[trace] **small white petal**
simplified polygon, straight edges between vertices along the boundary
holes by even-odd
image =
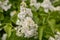
[[[2,40],[6,40],[7,36],[7,34],[3,34],[2,39]]]
[[[49,40],[56,40],[52,37],[50,37]]]
[[[20,25],[20,20],[17,20],[16,23],[18,25]]]
[[[16,14],[16,11],[12,11],[10,14],[10,16],[14,16],[12,15]]]

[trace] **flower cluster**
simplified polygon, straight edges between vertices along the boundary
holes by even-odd
[[[51,2],[50,0],[44,0],[42,4],[41,2],[41,5],[44,9],[45,12],[48,12],[49,10],[54,11],[58,11],[56,10],[60,11],[60,7],[58,6],[59,7],[54,7]]]
[[[37,3],[37,0],[31,0],[30,2],[30,6],[33,6],[37,8],[38,9],[41,7],[39,6],[43,7],[45,12],[48,13],[50,11],[48,10],[55,11],[60,11],[60,6],[54,7],[51,2],[50,0],[45,0],[41,3]]]
[[[16,24],[19,26],[15,28],[16,30],[16,35],[19,36],[29,37],[27,38],[31,37],[35,36],[35,38],[38,34],[37,30],[38,28],[37,23],[36,25],[32,18],[33,16],[31,10],[32,9],[26,8],[26,5],[24,1],[21,3],[20,9],[20,13],[18,14],[18,18],[19,18],[16,23]]]
[[[60,32],[57,32],[57,35],[56,33],[55,38],[51,37],[50,36],[49,40],[60,40]]]
[[[30,6],[33,6],[37,8],[35,9],[39,9],[40,5],[40,3],[37,3],[37,0],[31,0],[30,2]]]
[[[3,0],[5,1],[0,1],[0,8],[1,8],[6,11],[11,8],[11,4],[7,4],[9,3],[9,0]]]

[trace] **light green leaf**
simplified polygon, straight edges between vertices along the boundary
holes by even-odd
[[[4,18],[4,16],[1,12],[0,14],[0,20],[3,20]]]
[[[38,32],[39,30],[39,40],[42,40],[43,35],[43,31],[45,26],[40,26]]]
[[[17,14],[16,14],[11,17],[11,21],[14,23],[16,23],[17,19]]]
[[[6,24],[4,27],[4,31],[6,32],[8,37],[10,37],[12,30],[12,25],[10,24]]]
[[[2,8],[0,8],[0,12],[3,12]]]
[[[54,33],[55,27],[55,21],[56,20],[52,19],[48,21],[48,23],[53,33]]]

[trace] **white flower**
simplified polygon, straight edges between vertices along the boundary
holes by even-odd
[[[20,13],[18,14],[18,18],[22,20],[23,19],[28,15],[28,16],[32,17],[32,14],[31,9],[25,7],[24,5],[27,5],[23,2],[21,3],[22,5],[20,7]]]
[[[56,7],[55,8],[56,11],[60,11],[60,6],[58,6]]]
[[[20,13],[18,14],[18,18],[22,20],[23,19],[27,16],[33,17],[31,16],[33,16],[31,10],[31,9],[23,7],[24,6],[20,6]]]
[[[2,29],[3,28],[0,28],[0,32]]]
[[[60,35],[60,32],[57,32],[58,35]]]
[[[53,37],[48,38],[50,39],[48,40],[60,40],[60,32],[57,32],[56,36],[55,34],[53,39]]]
[[[16,33],[17,36],[23,36],[23,35],[26,35],[24,37],[31,37],[37,35],[37,29],[38,29],[38,27],[37,24],[35,24],[31,17],[27,17],[24,19],[24,21],[20,21],[20,26],[18,26],[17,30],[16,30],[17,32]],[[20,26],[21,26],[21,27]],[[15,29],[16,29],[16,28]],[[20,31],[19,31],[20,30]]]
[[[7,36],[7,34],[3,34],[2,39],[2,40],[6,40]]]
[[[48,12],[50,9],[52,11],[56,8],[51,4],[50,0],[44,0],[42,4],[41,2],[41,6],[44,8],[45,12]]]
[[[40,5],[45,9],[49,9],[49,8],[51,4],[49,0],[44,0],[42,4]]]
[[[6,4],[10,1],[9,0],[5,0],[3,4],[8,5]]]
[[[30,2],[30,6],[33,6],[38,10],[40,6],[40,3],[37,3],[37,0],[31,0]]]
[[[14,16],[16,13],[16,11],[12,11],[10,14],[10,16]]]
[[[50,37],[49,40],[56,40],[52,37]]]
[[[5,5],[1,5],[1,8],[5,10],[6,11],[11,8],[11,3],[10,5],[6,5],[5,7]]]
[[[22,6],[20,6],[20,12],[25,12],[25,10],[26,8]]]
[[[51,4],[50,0],[44,0],[42,4],[41,2],[41,6],[44,7],[49,7]]]
[[[34,7],[38,10],[40,7],[40,3],[36,3],[35,5],[34,3]]]
[[[31,9],[27,8],[26,7],[26,11],[24,12],[26,12],[28,16],[33,17],[33,15]]]
[[[28,37],[28,38],[33,36],[34,33],[31,33],[35,31],[31,30],[30,31],[26,30],[25,35],[24,37]]]
[[[25,22],[29,25],[34,25],[34,21],[31,19],[33,18],[27,17],[26,18],[24,21]]]
[[[18,27],[16,34],[18,36],[23,36],[23,32],[22,34],[21,28]]]
[[[30,0],[30,6],[32,6],[36,4],[37,2],[37,0]]]
[[[55,40],[60,40],[60,35],[56,34],[55,36]]]
[[[0,7],[4,10],[6,11],[11,8],[11,4],[8,5],[8,2],[10,1],[6,0],[2,2],[0,0]]]
[[[18,18],[21,20],[25,18],[26,13],[25,12],[21,12],[18,14]]]
[[[35,25],[35,23],[32,19],[33,16],[32,13],[31,9],[24,7],[25,4],[22,4],[22,6],[20,6],[20,13],[18,14],[18,18],[19,18],[16,23],[18,25],[15,29],[16,31],[16,35],[19,36],[23,36],[28,38],[31,37],[38,35],[37,33],[39,33],[37,31],[38,27],[36,23]]]
[[[26,7],[27,6],[25,2],[23,1],[22,0],[21,6]]]
[[[16,22],[17,25],[20,25],[20,21],[19,18]]]
[[[47,14],[49,10],[48,9],[44,9],[44,10]]]
[[[6,4],[10,1],[7,0],[3,0],[5,1],[0,1],[0,5],[4,4],[2,5],[8,5]]]

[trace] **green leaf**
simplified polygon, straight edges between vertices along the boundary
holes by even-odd
[[[52,32],[51,28],[47,25],[45,25],[43,36],[43,37],[47,39],[51,36],[54,37],[55,33]]]
[[[17,14],[16,14],[11,17],[11,21],[14,23],[16,23],[17,19]]]
[[[56,1],[52,3],[55,7],[60,6],[60,0]]]
[[[12,30],[12,25],[9,23],[7,23],[4,27],[4,31],[6,32],[8,37],[10,37]]]
[[[55,30],[60,32],[60,24],[57,24]]]
[[[3,10],[4,9],[0,8],[0,12],[3,12]]]
[[[44,0],[37,0],[37,1],[42,3]]]
[[[35,12],[36,10],[37,9],[33,6],[32,5],[31,10]]]
[[[48,23],[53,33],[54,33],[55,29],[55,21],[56,20],[52,19],[48,21]]]
[[[4,16],[1,12],[0,14],[0,20],[3,20],[4,18]]]
[[[42,40],[43,35],[43,31],[45,26],[40,26],[38,32],[39,30],[39,40]]]

